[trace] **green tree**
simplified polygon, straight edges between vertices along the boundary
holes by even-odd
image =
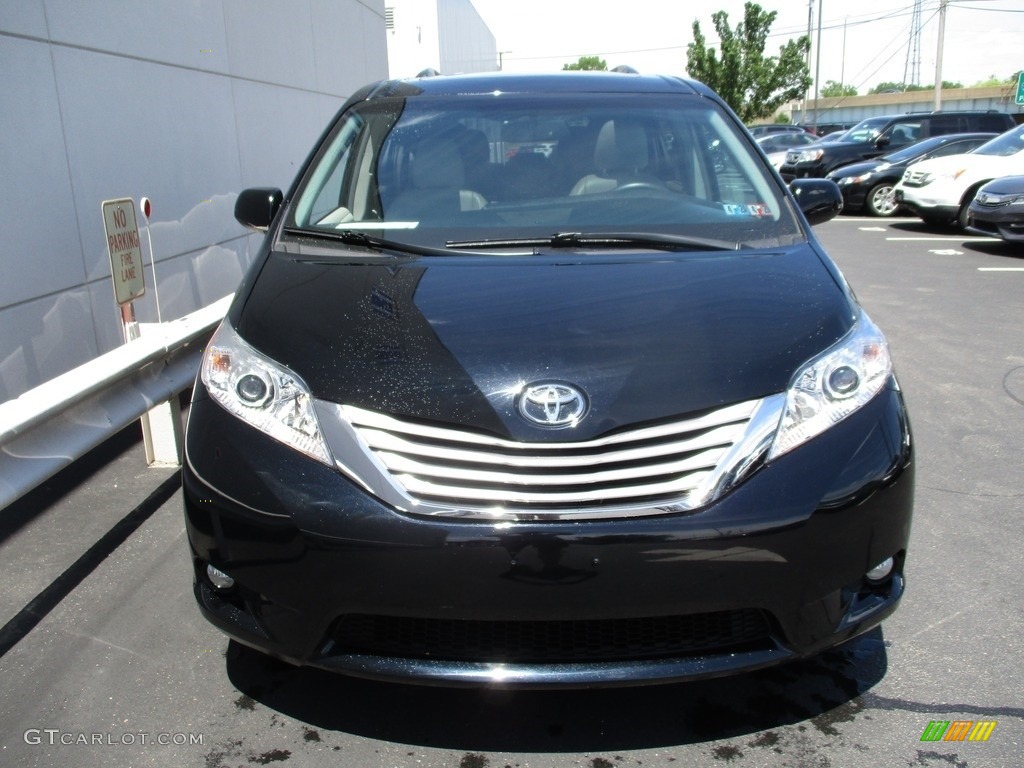
[[[579,71],[583,70],[588,71],[607,71],[607,66],[606,61],[597,56],[581,56],[576,63],[563,65],[563,71]]]
[[[810,44],[807,36],[802,36],[780,47],[778,56],[764,57],[767,36],[778,12],[766,12],[756,3],[746,2],[744,6],[744,20],[731,29],[726,11],[714,12],[712,19],[720,41],[720,52],[708,47],[698,20],[693,21],[693,42],[687,46],[687,68],[689,75],[714,89],[733,109],[745,123],[772,115],[779,106],[802,95],[811,83],[805,59]]]
[[[854,86],[844,84],[834,80],[827,80],[819,93],[823,97],[833,97],[856,96],[858,91]]]
[[[1006,78],[1001,78],[993,74],[988,78],[984,80],[976,82],[969,86],[973,88],[982,87],[999,87],[1016,84],[1018,79],[1018,74],[1016,72]]]
[[[876,94],[896,92],[902,92],[907,90],[907,85],[902,82],[883,82],[878,84],[869,90],[867,94]]]
[[[934,84],[921,85],[890,82],[884,82],[878,84],[867,93],[871,94],[888,93],[896,91],[901,92],[909,92],[930,91],[934,91]],[[957,89],[965,87],[961,82],[943,80],[942,83],[942,89]]]
[[[773,123],[778,124],[790,124],[791,122],[790,116],[782,112],[779,112],[774,116]]]

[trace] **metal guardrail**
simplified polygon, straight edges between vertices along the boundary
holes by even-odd
[[[179,320],[147,326],[144,335],[0,405],[0,510],[7,506],[159,404],[168,402],[194,382],[205,343],[225,314],[233,296],[228,296]]]

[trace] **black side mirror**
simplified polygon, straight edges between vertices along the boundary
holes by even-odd
[[[259,187],[246,189],[239,194],[236,200],[234,211],[234,215],[237,221],[243,225],[252,229],[265,232],[272,222],[283,202],[283,195],[280,189]]]
[[[833,218],[842,210],[843,204],[842,194],[835,182],[828,179],[803,178],[793,180],[790,184],[790,188],[800,208],[807,220],[812,226],[826,222]]]
[[[890,145],[891,141],[890,136],[882,135],[877,138],[874,143],[877,148],[881,149]]]

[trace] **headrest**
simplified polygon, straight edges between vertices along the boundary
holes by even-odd
[[[423,140],[416,146],[412,166],[412,183],[415,188],[461,188],[464,183],[464,167],[461,156],[455,143],[450,140],[441,140],[433,138]]]
[[[636,172],[648,166],[648,155],[646,135],[643,129],[639,124],[622,120],[609,120],[602,126],[597,139],[594,158],[596,168],[602,172]]]

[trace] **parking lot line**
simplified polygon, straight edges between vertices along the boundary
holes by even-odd
[[[998,238],[971,237],[967,238],[963,236],[942,236],[938,237],[887,237],[886,241],[950,241],[963,242],[968,239],[971,242],[1001,242]]]
[[[988,272],[1024,272],[1024,267],[979,267],[977,271]]]

